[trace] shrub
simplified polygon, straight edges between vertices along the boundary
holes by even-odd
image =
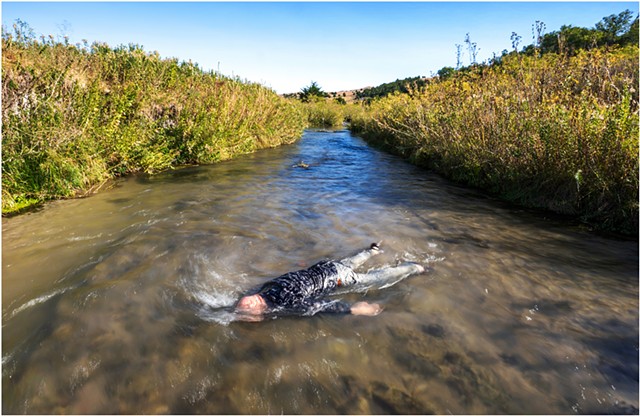
[[[581,51],[572,57],[550,53],[541,57],[520,55],[505,56],[498,65],[476,68],[427,85],[423,89],[406,94],[396,94],[372,103],[368,111],[352,120],[351,128],[370,141],[411,159],[415,163],[429,167],[455,180],[487,190],[521,204],[577,216],[598,228],[635,234],[638,230],[638,46],[628,46],[622,49]]]
[[[303,104],[306,111],[308,123],[309,127],[322,128],[334,128],[341,127],[345,119],[344,110],[344,105],[334,102],[322,99]]]
[[[110,178],[135,172],[153,173],[184,164],[210,163],[259,149],[293,142],[300,137],[306,124],[304,112],[297,106],[264,87],[199,69],[197,65],[159,57],[157,53],[148,53],[135,44],[113,48],[101,43],[72,45],[42,38],[39,42],[25,23],[17,22],[12,35],[2,28],[2,115],[3,119],[2,166],[2,213],[12,212],[47,200],[84,194]]]

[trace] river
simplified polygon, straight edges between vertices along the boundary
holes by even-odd
[[[229,162],[119,180],[115,187],[88,198],[55,202],[36,212],[2,220],[2,413],[225,413],[369,414],[390,413],[541,414],[638,413],[638,241],[598,236],[555,217],[515,208],[371,148],[347,131],[308,131],[297,144],[261,151]],[[341,300],[379,302],[385,309],[376,317],[321,314],[311,317],[283,317],[256,322],[234,322],[231,307],[242,293],[277,275],[329,258],[344,258],[382,239],[383,254],[372,258],[365,269],[411,260],[431,267],[427,273],[410,277],[386,289],[340,295]]]

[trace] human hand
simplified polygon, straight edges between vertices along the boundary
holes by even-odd
[[[354,315],[358,315],[373,316],[378,315],[382,311],[382,307],[378,304],[373,303],[373,304],[365,302],[358,302],[351,306],[351,313]]]

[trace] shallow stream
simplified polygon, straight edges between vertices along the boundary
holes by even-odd
[[[512,207],[371,148],[347,131],[330,132],[308,131],[297,144],[255,153],[230,162],[120,180],[114,188],[85,199],[54,202],[37,212],[2,220],[2,413],[251,413],[358,414],[399,413],[532,414],[638,413],[638,242],[600,237],[556,219]],[[258,323],[236,322],[229,310],[242,293],[277,275],[312,265],[321,259],[346,257],[382,239],[384,254],[371,259],[366,268],[412,261],[428,265],[432,271],[402,281],[386,289],[340,295],[343,300],[378,302],[385,308],[379,316],[323,315],[270,319]]]

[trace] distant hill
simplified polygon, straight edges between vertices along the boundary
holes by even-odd
[[[351,103],[355,101],[356,101],[357,90],[342,90],[344,91],[330,92],[328,94],[329,98],[334,99],[342,98],[344,99],[346,103]]]
[[[407,86],[424,86],[427,81],[426,77],[417,76],[403,79],[402,80],[398,79],[392,82],[382,84],[374,87],[369,86],[353,90],[349,90],[333,92],[328,93],[329,97],[334,99],[342,97],[347,103],[351,103],[360,100],[370,99],[380,97],[384,97],[397,91],[404,93],[408,92]]]
[[[398,79],[392,82],[386,83],[373,87],[369,86],[352,90],[345,90],[326,93],[327,99],[344,99],[346,103],[352,103],[357,101],[380,97],[384,97],[397,91],[404,93],[408,92],[407,86],[424,86],[429,78],[418,76],[403,79],[402,80]],[[298,93],[289,93],[287,94],[282,94],[283,97],[288,98],[299,98],[300,94]]]
[[[344,99],[346,103],[351,103],[356,101],[356,94],[363,89],[358,89],[356,90],[347,90],[332,92],[325,93],[328,100],[338,99],[340,98]],[[300,98],[300,93],[288,93],[281,95],[285,98]],[[364,88],[370,88],[369,86]]]

